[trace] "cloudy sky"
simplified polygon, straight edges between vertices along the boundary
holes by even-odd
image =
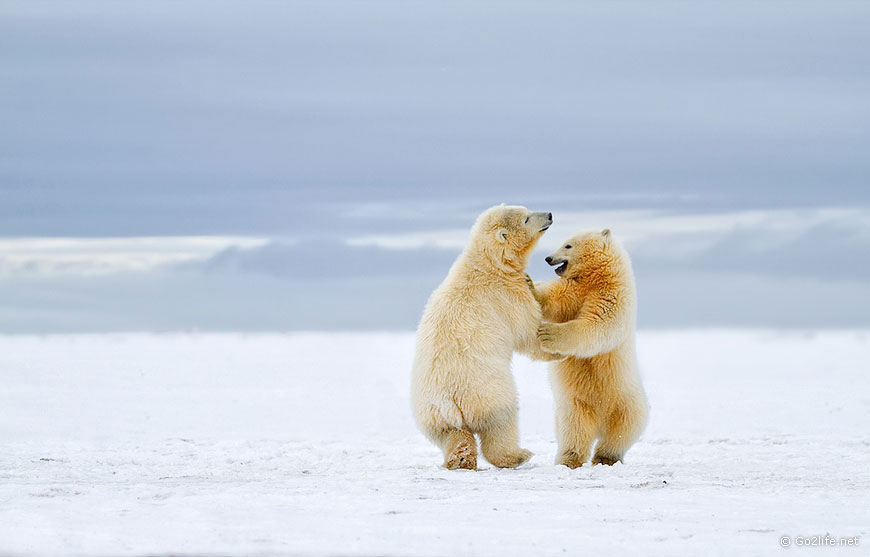
[[[743,326],[802,327],[870,326],[870,9],[868,2],[364,2],[5,2],[0,5],[0,332],[175,330],[413,329],[428,294],[444,276],[478,211],[501,201],[554,212],[555,220],[529,270],[538,280],[553,276],[542,257],[577,229],[608,227],[626,242],[634,258],[640,294],[640,324],[645,327]]]

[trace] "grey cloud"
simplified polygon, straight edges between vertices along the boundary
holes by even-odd
[[[651,258],[641,252],[632,258],[637,269],[656,271],[669,270],[694,271],[706,273],[735,273],[785,278],[807,278],[828,281],[834,280],[870,282],[870,235],[864,230],[840,224],[829,223],[810,228],[794,238],[777,240],[775,231],[760,229],[737,230],[728,234],[702,253],[676,261]]]
[[[870,292],[865,281],[844,280],[833,282],[826,282],[807,277],[757,275],[735,272],[702,272],[687,270],[639,270],[637,274],[639,303],[638,322],[641,327],[687,328],[695,327],[824,328],[864,328],[870,325]]]
[[[260,274],[292,280],[307,280],[333,277],[348,280],[372,277],[393,277],[436,276],[445,274],[459,252],[431,249],[415,250],[394,250],[365,246],[350,246],[338,240],[324,239],[317,240],[309,239],[294,243],[272,242],[262,247],[245,249],[236,247],[225,249],[205,262],[194,265],[208,272],[223,272],[230,271]]]
[[[409,330],[415,327],[427,297],[441,277],[338,277],[318,279],[292,280],[262,274],[226,272],[206,273],[177,269],[171,273],[154,273],[130,276],[116,275],[86,279],[54,278],[27,281],[0,279],[0,333],[32,333],[199,330],[230,331],[323,330]]]
[[[91,278],[0,279],[0,330],[19,331],[210,329],[413,328],[427,296],[444,275],[456,253],[432,250],[398,252],[347,246],[339,238],[468,227],[481,209],[500,201],[565,211],[611,208],[653,208],[693,213],[752,208],[869,205],[870,137],[870,4],[814,1],[796,3],[578,2],[355,2],[180,2],[16,2],[0,2],[0,236],[97,236],[223,234],[302,238],[297,245],[276,241],[260,249],[225,251],[204,264],[181,266],[155,273]],[[770,249],[752,250],[754,231],[737,231],[698,256],[665,263],[640,251],[636,256],[643,326],[724,325],[791,326],[868,325],[867,272],[858,254],[868,253],[866,237],[824,226]],[[534,277],[553,277],[540,252],[531,260]]]
[[[558,2],[501,3],[383,2],[250,2],[241,10],[232,2],[3,2],[0,11],[0,235],[71,235],[217,233],[287,235],[305,230],[319,218],[318,207],[334,202],[413,201],[478,198],[484,206],[507,195],[522,201],[533,195],[565,199],[579,193],[609,192],[615,197],[652,191],[673,197],[692,192],[705,207],[867,203],[867,146],[870,142],[868,4],[817,1],[785,4],[652,2],[616,3]]]

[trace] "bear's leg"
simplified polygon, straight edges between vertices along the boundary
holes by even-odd
[[[626,452],[641,434],[645,426],[646,416],[645,402],[641,402],[640,405],[619,405],[616,410],[607,417],[600,440],[596,447],[592,463],[597,464],[612,465],[617,462],[621,462]]]
[[[578,399],[560,401],[556,409],[556,427],[559,447],[555,463],[574,469],[583,465],[588,459],[591,445],[595,438],[598,430],[598,417],[593,407]]]
[[[464,469],[477,470],[477,443],[472,433],[466,430],[454,429],[449,429],[433,436],[442,449],[444,456],[444,467],[448,469]]]
[[[515,408],[498,412],[494,412],[479,424],[479,433],[481,441],[481,450],[486,459],[496,467],[505,468],[516,468],[530,459],[533,453],[519,447],[518,440],[519,436],[517,412]]]

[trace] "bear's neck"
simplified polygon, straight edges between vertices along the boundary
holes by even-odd
[[[462,261],[462,267],[465,272],[471,274],[479,274],[486,277],[500,276],[508,280],[516,280],[524,282],[524,277],[525,261],[520,261],[512,259],[505,260],[501,253],[496,254],[478,253],[468,253],[463,256]]]
[[[583,269],[576,278],[580,283],[590,287],[599,288],[617,285],[621,282],[621,273],[617,272],[618,265],[612,261],[608,261],[593,265]]]

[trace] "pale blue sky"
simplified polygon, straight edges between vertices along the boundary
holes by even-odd
[[[870,156],[870,4],[863,2],[289,2],[3,2],[0,6],[0,331],[366,328],[413,328],[427,295],[444,275],[477,211],[505,201],[554,212],[557,220],[530,267],[537,279],[552,276],[542,261],[547,249],[578,228],[608,226],[625,238],[636,260],[643,326],[865,326],[870,324]],[[73,244],[33,244],[35,238],[78,238]],[[121,237],[129,242],[107,244],[100,239]]]

